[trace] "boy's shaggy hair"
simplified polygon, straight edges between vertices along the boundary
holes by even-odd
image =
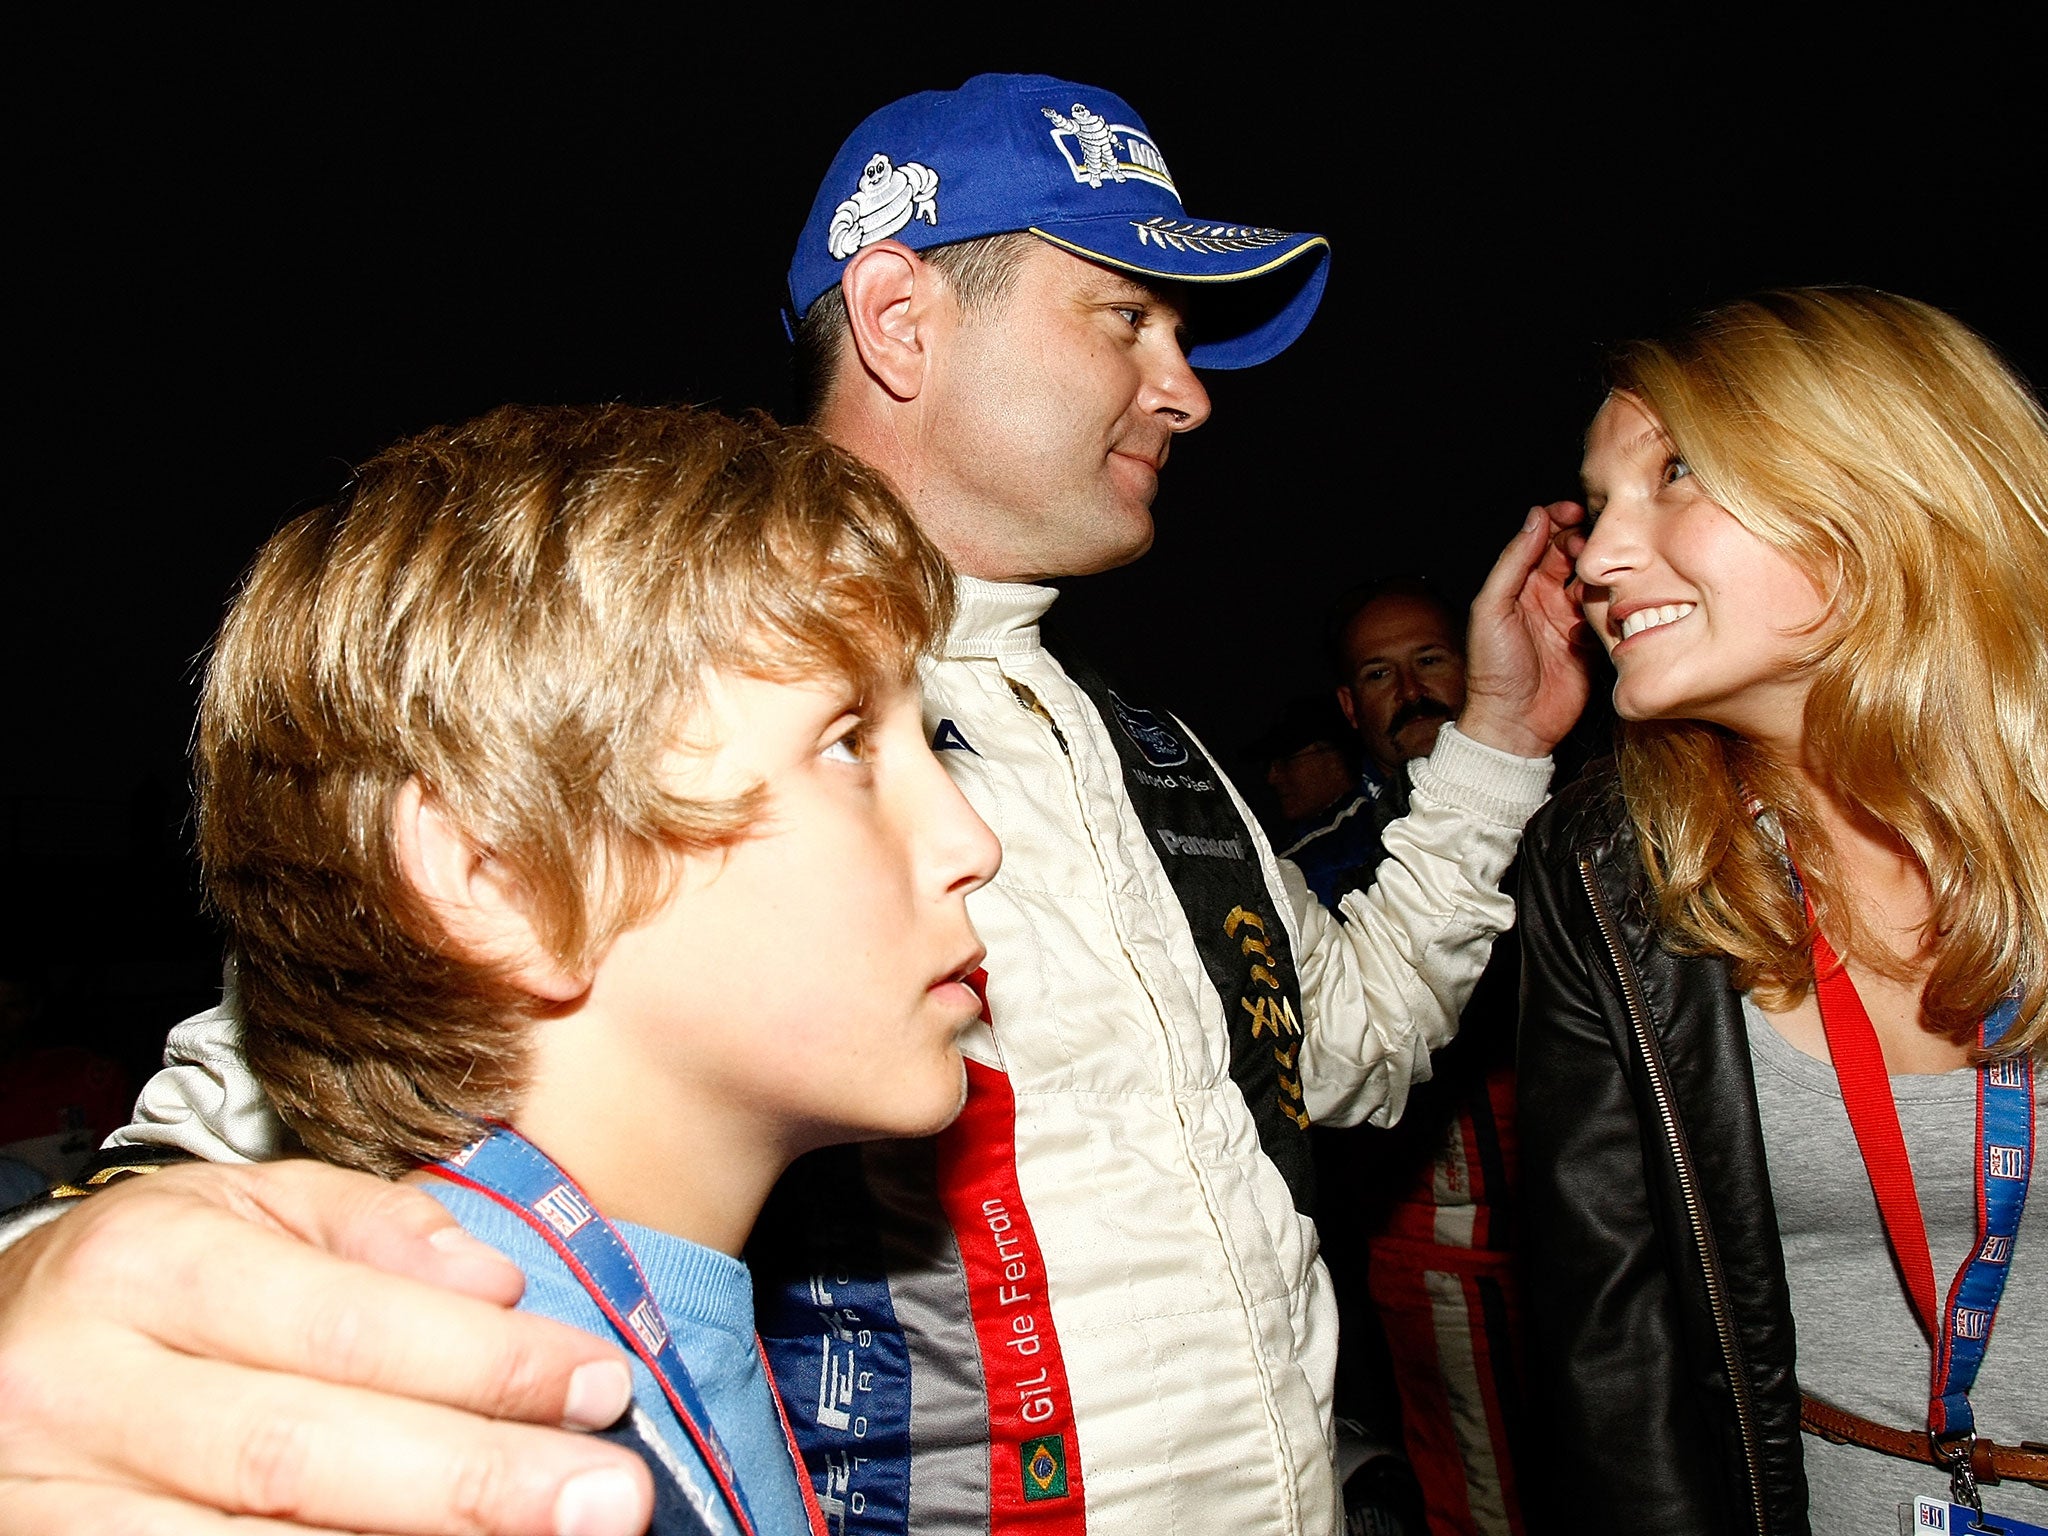
[[[454,952],[398,870],[390,832],[393,793],[413,778],[523,885],[543,941],[578,971],[664,898],[677,851],[711,849],[744,836],[759,795],[705,803],[667,793],[660,770],[713,668],[776,679],[843,678],[859,695],[906,678],[951,615],[951,574],[880,477],[812,432],[700,410],[504,407],[464,426],[421,433],[370,460],[335,505],[299,516],[263,547],[219,634],[206,675],[196,747],[200,856],[210,902],[226,922],[237,957],[248,1060],[288,1126],[320,1157],[389,1175],[446,1154],[470,1138],[473,1117],[509,1113],[524,1082],[524,1028],[538,1007],[500,975]]]

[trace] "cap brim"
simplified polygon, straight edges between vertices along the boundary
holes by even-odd
[[[1281,231],[1219,221],[1157,218],[1142,220],[1121,216],[1032,225],[1028,232],[1090,261],[1144,277],[1177,283],[1230,284],[1259,281],[1242,298],[1269,298],[1269,303],[1228,306],[1237,319],[1226,327],[1229,334],[1205,334],[1199,319],[1189,361],[1198,367],[1228,369],[1254,366],[1279,354],[1301,334],[1316,311],[1327,279],[1329,244],[1320,234]]]

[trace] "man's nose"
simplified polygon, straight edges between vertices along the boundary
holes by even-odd
[[[1206,389],[1188,362],[1178,342],[1169,340],[1163,344],[1147,379],[1143,405],[1145,409],[1161,417],[1172,432],[1190,431],[1204,423],[1210,415],[1211,403]]]

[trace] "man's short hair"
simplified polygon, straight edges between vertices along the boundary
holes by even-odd
[[[1401,597],[1417,599],[1432,605],[1442,616],[1458,650],[1463,653],[1466,614],[1427,579],[1409,575],[1397,575],[1373,580],[1348,589],[1332,603],[1322,632],[1324,657],[1335,683],[1346,686],[1352,681],[1346,647],[1348,632],[1357,615],[1382,598]]]
[[[811,432],[699,410],[504,407],[463,426],[424,432],[372,458],[333,505],[299,516],[264,545],[224,624],[207,669],[195,752],[199,851],[209,899],[230,930],[251,1065],[289,1127],[321,1157],[391,1175],[460,1147],[478,1116],[506,1116],[523,1085],[525,1028],[538,1006],[488,966],[456,954],[397,868],[390,821],[394,792],[414,778],[523,885],[542,942],[579,971],[667,895],[678,851],[716,848],[745,835],[760,793],[702,802],[669,793],[660,773],[715,669],[780,679],[841,678],[860,695],[906,676],[949,620],[952,578],[879,475]]]
[[[999,310],[1011,291],[1018,271],[1038,238],[1028,233],[1007,233],[932,247],[920,253],[925,261],[945,276],[964,315],[979,316]],[[842,289],[835,286],[821,295],[796,325],[792,361],[797,409],[801,420],[816,421],[828,402],[840,365],[849,331]]]

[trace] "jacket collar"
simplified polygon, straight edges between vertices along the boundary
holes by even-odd
[[[995,660],[1026,661],[1036,656],[1041,648],[1039,621],[1060,594],[1050,587],[1018,583],[995,583],[963,576],[957,578],[957,603],[955,620],[944,644],[943,657],[947,660]]]
[[[1628,813],[1612,760],[1594,765],[1539,813],[1553,829],[1536,856],[1561,859],[1565,868],[1574,869],[1581,858],[1590,860],[1610,910],[1621,922],[1630,950],[1641,960],[1654,946],[1654,904],[1633,823]]]

